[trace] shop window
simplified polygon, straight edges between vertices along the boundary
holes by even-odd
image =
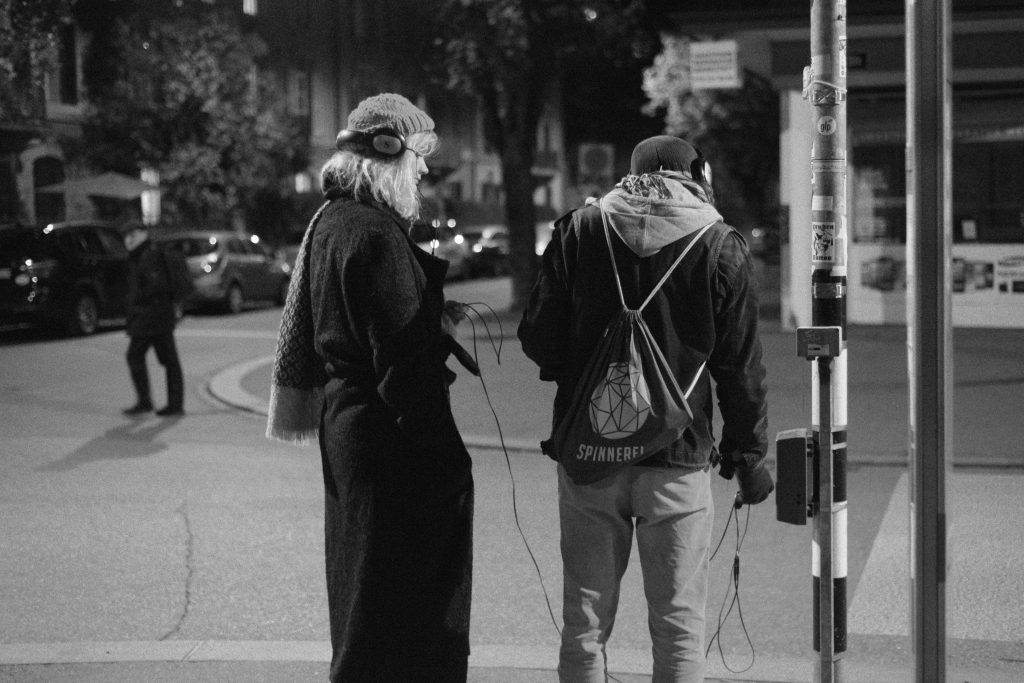
[[[853,152],[853,206],[852,238],[854,242],[868,243],[903,244],[906,239],[905,163],[903,145],[879,144],[855,146]]]
[[[989,142],[958,142],[954,144],[952,189],[953,209],[953,238],[956,243],[1024,243],[1024,140],[1002,140]],[[852,241],[860,243],[904,244],[906,239],[905,165],[904,148],[902,144],[856,145],[853,150],[852,219]]]
[[[998,141],[1000,142],[959,143],[954,146],[954,170],[953,175],[954,219],[953,224],[954,242],[1000,243],[1024,243],[1024,141]]]

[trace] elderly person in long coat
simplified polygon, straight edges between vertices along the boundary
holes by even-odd
[[[448,388],[455,376],[446,366],[451,330],[461,314],[457,306],[444,304],[442,286],[448,263],[419,249],[408,237],[410,222],[418,216],[417,183],[427,169],[424,159],[438,145],[432,118],[400,95],[384,93],[364,100],[349,116],[347,129],[338,134],[338,152],[323,166],[322,181],[327,202],[314,217],[303,240],[283,316],[271,395],[268,436],[297,442],[319,435],[325,487],[326,574],[333,655],[330,672],[331,681],[464,681],[467,675],[473,493],[470,458],[457,430],[450,408]]]

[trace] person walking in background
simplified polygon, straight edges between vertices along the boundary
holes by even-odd
[[[267,436],[298,443],[318,435],[325,483],[326,576],[332,647],[331,681],[465,681],[468,667],[472,552],[473,483],[470,458],[452,417],[448,389],[455,376],[444,364],[452,344],[449,333],[462,314],[458,305],[445,305],[442,287],[448,263],[416,247],[407,233],[419,210],[418,180],[428,171],[425,159],[438,145],[433,119],[402,96],[386,93],[365,99],[352,111],[337,140],[338,151],[322,168],[322,186],[327,200],[311,221],[300,248],[283,315],[272,382]]]
[[[136,395],[136,403],[122,412],[132,417],[153,411],[146,355],[150,347],[154,348],[158,361],[165,368],[168,400],[166,406],[156,411],[159,416],[179,416],[184,414],[184,385],[183,374],[174,338],[174,331],[178,317],[175,304],[175,274],[167,256],[153,244],[144,225],[135,221],[125,225],[121,230],[129,256],[129,281],[126,330],[130,340],[127,352],[127,362]]]
[[[559,219],[517,332],[525,354],[539,366],[541,379],[558,383],[553,409],[555,425],[568,410],[575,387],[607,324],[622,309],[608,251],[612,243],[625,300],[636,306],[652,290],[692,239],[700,238],[642,313],[681,386],[697,376],[689,401],[694,420],[672,446],[590,484],[576,484],[559,464],[558,487],[563,567],[563,628],[558,675],[564,681],[605,681],[605,649],[616,615],[620,581],[627,564],[635,528],[653,643],[653,681],[702,681],[705,672],[703,646],[710,538],[713,516],[709,469],[717,462],[725,479],[737,474],[743,503],[756,504],[766,499],[775,486],[763,462],[766,451],[766,402],[756,299],[751,282],[751,260],[743,238],[724,222],[714,206],[709,165],[694,147],[677,137],[657,136],[640,142],[632,153],[630,172],[610,193]],[[711,378],[715,384],[724,427],[717,451],[713,439]],[[550,441],[541,446],[551,455]]]

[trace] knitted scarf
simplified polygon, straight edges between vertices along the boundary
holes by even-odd
[[[282,315],[273,370],[267,421],[266,436],[288,442],[305,445],[318,435],[327,376],[322,362],[314,349],[314,334],[309,271],[309,253],[314,227],[331,201],[327,201],[315,214],[305,232],[296,259]]]

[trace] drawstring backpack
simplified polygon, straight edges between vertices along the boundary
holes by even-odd
[[[637,309],[630,309],[626,304],[615,260],[607,218],[602,211],[603,227],[622,309],[606,328],[599,344],[586,363],[572,397],[569,409],[555,427],[550,441],[545,443],[546,449],[563,465],[572,481],[578,484],[593,483],[624,467],[641,461],[674,443],[692,422],[693,416],[687,400],[706,364],[702,362],[685,393],[681,390],[662,351],[642,316],[642,312],[690,250],[714,223],[708,224],[697,233]]]

